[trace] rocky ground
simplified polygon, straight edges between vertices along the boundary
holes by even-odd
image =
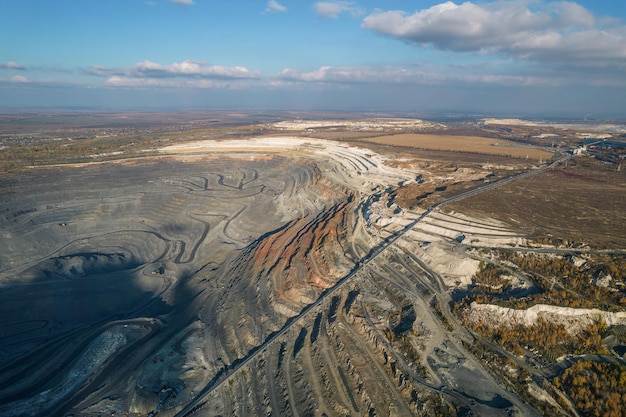
[[[468,348],[476,338],[451,311],[454,292],[468,288],[482,261],[475,248],[528,246],[531,230],[492,219],[415,205],[397,204],[398,188],[414,186],[429,195],[446,189],[446,184],[482,185],[493,174],[488,168],[452,170],[450,175],[419,164],[403,164],[368,148],[325,140],[283,136],[236,140],[206,140],[162,147],[159,156],[101,163],[34,169],[2,178],[0,238],[7,243],[0,257],[0,382],[0,414],[8,416],[35,415],[191,415],[381,415],[540,415],[534,408],[485,369]],[[529,288],[521,278],[518,287]]]

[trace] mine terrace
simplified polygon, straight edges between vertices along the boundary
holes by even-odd
[[[0,117],[0,245],[0,416],[207,416],[232,415],[341,416],[473,415],[506,416],[622,414],[626,396],[626,213],[625,124],[614,122],[563,122],[508,119],[429,120],[408,115],[372,114],[183,112],[179,113],[61,113],[5,114]]]

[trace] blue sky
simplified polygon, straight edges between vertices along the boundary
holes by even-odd
[[[586,114],[626,116],[626,2],[619,1],[475,0],[466,2],[403,0],[308,1],[304,0],[240,0],[231,2],[212,0],[0,0],[0,108],[42,107],[161,108],[320,109],[486,113],[571,115]]]

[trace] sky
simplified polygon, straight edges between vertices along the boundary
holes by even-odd
[[[0,109],[46,108],[153,109],[221,108],[247,110],[337,110],[450,113],[590,117],[626,117],[626,2],[619,0],[580,0],[576,2],[540,0],[453,1],[397,0],[315,1],[301,0],[0,0]]]

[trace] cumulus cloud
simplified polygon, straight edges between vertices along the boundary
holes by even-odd
[[[227,67],[216,65],[207,65],[201,62],[188,60],[178,63],[173,63],[169,65],[164,65],[148,61],[144,61],[136,64],[129,68],[122,68],[98,66],[93,66],[83,70],[86,74],[95,76],[108,77],[147,79],[178,78],[231,80],[236,79],[257,79],[261,77],[260,72],[248,70],[246,67],[241,66]]]
[[[110,86],[127,87],[195,87],[200,88],[233,87],[239,82],[247,80],[259,80],[262,74],[258,71],[252,71],[242,66],[227,67],[218,65],[207,65],[201,62],[187,60],[182,62],[165,65],[149,61],[144,61],[127,68],[95,66],[84,69],[83,72],[89,75],[107,78],[106,84]]]
[[[267,6],[265,10],[265,13],[271,13],[284,12],[288,9],[283,5],[282,5],[275,0],[269,0],[267,4]]]
[[[9,61],[6,63],[0,63],[0,69],[4,69],[21,70],[26,70],[26,68],[24,66],[20,65],[13,61]]]
[[[356,6],[354,2],[348,1],[331,1],[329,2],[317,2],[314,4],[314,8],[317,15],[324,18],[333,19],[337,19],[341,13],[349,13],[353,17],[359,17],[366,13],[363,8]]]
[[[616,65],[626,68],[626,26],[619,22],[597,19],[593,14],[577,3],[564,1],[547,3],[539,0],[531,2],[524,0],[504,0],[488,3],[476,3],[468,1],[458,5],[450,1],[410,14],[402,11],[377,11],[364,18],[362,27],[379,33],[422,46],[432,46],[438,49],[485,54],[493,53],[502,54],[522,60],[541,62],[567,63],[577,66],[607,67]]]
[[[189,6],[194,4],[194,1],[192,0],[171,0],[172,2],[173,3],[180,6]]]

